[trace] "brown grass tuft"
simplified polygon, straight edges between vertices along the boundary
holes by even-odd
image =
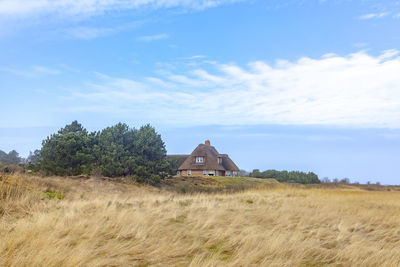
[[[366,191],[356,188],[298,188],[284,185],[232,193],[195,194],[185,195],[165,191],[123,180],[117,182],[99,178],[46,178],[15,175],[1,177],[0,185],[1,207],[3,212],[0,216],[0,266],[62,265],[69,266],[149,265],[160,266],[363,266],[400,266],[400,192]],[[47,198],[44,193],[49,191],[63,194],[65,199]]]

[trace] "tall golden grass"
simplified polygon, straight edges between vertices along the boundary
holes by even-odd
[[[342,189],[298,188],[283,186],[249,190],[237,193],[196,194],[182,195],[132,183],[112,182],[100,179],[43,178],[13,175],[2,177],[0,183],[0,266],[224,266],[400,266],[400,192],[366,191],[355,188]],[[61,194],[66,197],[62,199],[48,197],[47,191]]]

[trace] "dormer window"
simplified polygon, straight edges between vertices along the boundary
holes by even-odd
[[[222,157],[218,157],[217,162],[218,160],[218,164],[222,164]]]
[[[204,163],[204,157],[196,157],[196,158],[195,162],[198,163]]]

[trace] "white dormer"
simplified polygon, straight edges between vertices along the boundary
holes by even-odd
[[[195,162],[198,163],[204,163],[204,157],[198,156],[195,158]]]

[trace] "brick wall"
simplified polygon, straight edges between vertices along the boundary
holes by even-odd
[[[191,176],[203,176],[203,171],[201,170],[191,170]],[[217,176],[225,176],[225,171],[216,171],[215,174]],[[180,175],[183,176],[188,176],[187,171],[188,170],[184,170],[182,171],[181,171]],[[232,173],[231,174],[232,176]]]
[[[194,176],[201,176],[203,175],[203,171],[201,170],[191,170],[191,175]],[[188,176],[187,171],[188,170],[182,170],[181,173],[182,176]]]

